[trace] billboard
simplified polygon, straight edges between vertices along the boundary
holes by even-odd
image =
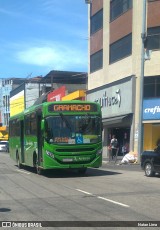
[[[66,92],[66,88],[67,87],[63,86],[61,87],[57,89],[56,89],[47,95],[47,100],[48,102],[55,101],[61,101],[62,97],[64,97]]]
[[[147,99],[143,100],[143,120],[160,120],[160,100],[159,98],[155,98],[153,99]]]
[[[10,98],[10,116],[16,115],[17,114],[23,111],[24,111],[25,106],[24,103],[24,90],[21,91],[15,95]]]

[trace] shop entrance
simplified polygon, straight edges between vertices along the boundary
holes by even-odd
[[[113,135],[115,135],[118,141],[118,145],[119,149],[118,154],[119,156],[123,156],[130,151],[130,145],[129,147],[130,139],[130,127],[123,128],[119,127],[120,128],[109,128],[108,131],[109,135],[108,139],[108,143],[110,143],[112,136]]]

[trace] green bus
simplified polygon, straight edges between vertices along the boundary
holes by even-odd
[[[9,126],[9,135],[10,157],[16,161],[20,169],[23,165],[28,166],[35,167],[38,174],[42,174],[44,170],[51,169],[65,169],[69,168],[76,169],[81,173],[85,173],[88,167],[99,168],[102,164],[102,117],[100,104],[94,102],[82,101],[60,101],[56,102],[45,102],[39,105],[33,106],[14,116],[10,117]]]

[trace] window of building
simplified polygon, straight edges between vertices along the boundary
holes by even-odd
[[[110,21],[112,21],[127,11],[132,8],[132,0],[111,0],[110,5]]]
[[[126,57],[130,55],[131,55],[132,51],[132,34],[130,34],[126,36],[110,45],[110,63],[112,63],[116,61]]]
[[[158,27],[156,27],[148,28],[147,33],[148,37],[147,35],[147,49],[149,50],[153,50],[160,49],[160,26]]]
[[[151,98],[160,97],[160,76],[153,76],[151,77],[145,77],[144,80],[144,98]]]
[[[90,56],[90,72],[94,72],[102,68],[103,66],[103,50],[101,50],[97,52]]]
[[[91,17],[91,34],[95,33],[96,32],[102,28],[103,28],[103,9],[101,10]]]

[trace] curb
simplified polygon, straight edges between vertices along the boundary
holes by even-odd
[[[139,163],[130,163],[120,164],[121,160],[122,159],[118,159],[115,163],[115,161],[112,161],[106,160],[105,159],[101,161],[103,162],[101,163],[110,165],[114,166],[115,165],[125,166],[123,165],[133,165],[137,166],[141,164]]]

